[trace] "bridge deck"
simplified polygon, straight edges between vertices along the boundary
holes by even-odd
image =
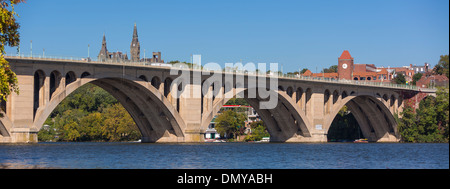
[[[238,74],[246,76],[254,76],[275,77],[279,79],[307,81],[323,83],[341,84],[346,85],[364,86],[386,88],[406,90],[429,93],[437,92],[435,88],[421,88],[413,85],[409,85],[397,84],[386,82],[363,81],[347,80],[337,80],[328,78],[316,77],[295,76],[286,74],[280,75],[271,75],[263,73],[248,72],[240,71],[241,70],[235,71],[209,70],[205,70],[208,71],[222,72],[226,74]],[[147,65],[142,62],[107,62],[93,61],[86,58],[65,57],[39,56],[29,56],[7,55],[4,59],[21,60],[31,60],[38,61],[59,62],[78,63],[89,64],[95,64],[121,66],[142,67],[156,69],[170,70],[173,67],[154,65]],[[190,70],[195,71],[206,71],[201,69],[189,68]]]

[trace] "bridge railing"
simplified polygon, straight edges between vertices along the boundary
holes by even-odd
[[[436,89],[434,87],[426,88],[422,88],[412,85],[408,85],[398,84],[387,82],[381,82],[361,80],[340,80],[331,78],[317,77],[311,77],[298,75],[278,74],[270,74],[255,72],[248,72],[240,70],[207,70],[210,71],[220,71],[226,73],[240,74],[247,75],[263,76],[270,77],[274,77],[286,79],[302,80],[309,81],[326,82],[333,83],[346,84],[366,86],[373,86],[395,88],[415,90],[420,90],[425,91],[430,90],[434,91]],[[6,58],[34,59],[44,60],[63,61],[74,61],[90,63],[103,64],[109,64],[131,66],[156,67],[164,68],[168,68],[167,64],[153,64],[141,62],[105,62],[97,61],[97,58],[92,58],[94,59],[84,57],[58,56],[50,56],[43,54],[32,55],[28,54],[6,54]],[[203,70],[200,66],[199,68],[188,68],[194,70]]]

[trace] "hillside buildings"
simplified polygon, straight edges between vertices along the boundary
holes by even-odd
[[[426,63],[422,66],[418,66],[410,64],[409,66],[397,67],[377,67],[373,64],[354,64],[354,58],[350,54],[349,50],[344,50],[341,55],[338,59],[337,72],[335,73],[313,73],[309,70],[303,73],[302,76],[311,77],[320,77],[333,79],[346,80],[366,81],[381,82],[393,82],[393,79],[399,74],[403,74],[405,78],[408,83],[412,82],[414,74],[421,73],[427,77],[431,75],[429,65],[430,64]],[[438,83],[446,80],[441,77],[433,77],[437,79]],[[427,84],[421,84],[420,88],[421,87]],[[434,79],[429,79],[432,81]]]

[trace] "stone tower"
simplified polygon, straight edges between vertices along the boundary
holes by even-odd
[[[98,61],[105,62],[108,58],[109,60],[109,56],[106,44],[106,39],[105,34],[103,35],[102,46],[98,56]]]
[[[352,80],[353,71],[354,65],[354,61],[350,54],[348,50],[344,50],[340,57],[338,59],[338,77],[341,81],[343,79],[348,80]]]
[[[134,25],[133,36],[132,41],[130,47],[131,61],[135,62],[139,62],[140,60],[140,44],[138,40],[137,30],[136,23]]]

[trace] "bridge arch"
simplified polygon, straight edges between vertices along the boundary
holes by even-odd
[[[117,99],[128,112],[134,120],[142,135],[142,142],[179,142],[184,141],[184,130],[186,126],[183,120],[176,110],[166,98],[154,87],[149,83],[133,77],[125,76],[120,78],[107,76],[96,75],[96,78],[79,78],[69,83],[63,90],[55,91],[53,96],[46,105],[35,112],[34,127],[39,131],[47,118],[60,102],[66,98],[70,93],[87,83],[91,83],[100,87]]]
[[[147,77],[144,75],[140,75],[138,78],[142,80],[143,81],[144,81],[148,82]]]
[[[34,72],[33,87],[34,85],[33,94],[33,115],[36,115],[37,110],[44,105],[45,95],[45,90],[44,86],[46,77],[45,72],[41,70],[37,70]],[[35,117],[32,118],[35,119]]]
[[[154,76],[151,80],[151,85],[158,90],[160,89],[161,81],[161,80],[158,76]]]
[[[86,71],[82,73],[80,77],[81,78],[85,78],[90,76],[91,74],[87,71]]]
[[[50,77],[50,89],[49,100],[51,100],[52,96],[55,91],[57,91],[60,86],[61,81],[62,77],[61,73],[59,71],[55,70],[51,72]]]
[[[272,142],[291,142],[300,141],[306,137],[311,137],[310,126],[310,122],[303,111],[297,106],[295,100],[283,91],[274,91],[266,89],[263,95],[259,94],[260,91],[255,87],[256,90],[249,90],[249,88],[235,88],[225,93],[223,98],[221,98],[214,103],[211,111],[203,112],[202,117],[202,129],[205,130],[208,126],[210,122],[218,113],[220,109],[230,98],[225,98],[232,96],[241,96],[254,108],[266,125]],[[275,94],[278,101],[277,106],[273,109],[263,109],[260,105],[260,101],[265,101],[268,99],[262,99],[261,96],[266,96],[270,93]],[[255,96],[257,98],[248,98]]]
[[[73,82],[77,80],[77,79],[76,75],[74,71],[70,71],[66,73],[65,78],[65,84],[66,86]]]
[[[383,99],[370,94],[362,94],[358,95],[351,95],[341,99],[337,101],[337,103],[333,105],[330,113],[326,115],[324,129],[327,133],[330,128],[333,121],[340,109],[345,105],[347,106],[349,110],[354,116],[360,127],[364,137],[373,142],[395,142],[399,140],[399,135],[397,132],[397,124],[390,108],[386,103],[382,101]]]

